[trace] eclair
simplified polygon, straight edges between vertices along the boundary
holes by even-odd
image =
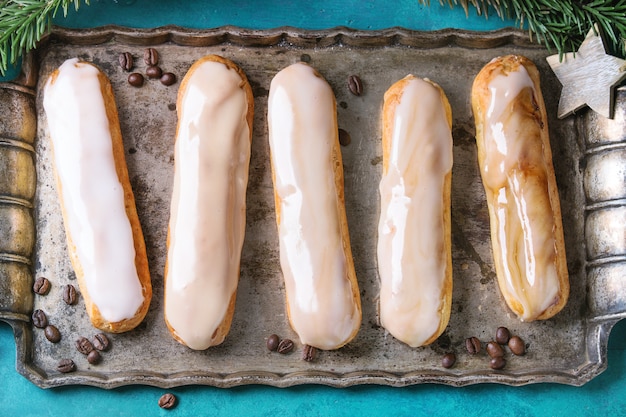
[[[144,239],[137,213],[124,155],[124,149],[115,100],[110,81],[95,65],[70,58],[49,76],[43,90],[43,104],[47,120],[53,153],[53,164],[70,258],[89,317],[95,327],[106,332],[119,333],[133,329],[143,320],[148,310],[152,295],[152,289]]]
[[[477,75],[472,86],[471,99],[476,127],[476,138],[479,166],[489,211],[492,249],[499,287],[508,306],[523,321],[543,320],[554,316],[565,306],[569,295],[569,284],[559,198],[553,166],[546,111],[540,87],[539,73],[535,65],[526,57],[511,55],[493,59]]]
[[[326,350],[338,349],[353,339],[359,330],[361,319],[361,308],[359,292],[350,245],[345,208],[342,159],[339,145],[335,97],[330,86],[318,72],[304,63],[296,63],[278,72],[271,82],[268,104],[268,129],[280,253],[280,263],[285,284],[287,313],[291,325],[303,344]]]
[[[234,311],[240,270],[240,261],[246,222],[246,195],[251,147],[254,103],[251,88],[243,71],[232,61],[216,55],[209,55],[198,60],[190,68],[181,83],[177,99],[178,121],[175,142],[175,167],[168,234],[165,279],[164,315],[167,326],[175,340],[194,350],[203,350],[222,343],[229,332]]]
[[[451,224],[450,208],[452,156],[451,109],[443,89],[432,81],[408,75],[391,86],[384,95],[382,122],[383,174],[380,183],[381,212],[379,217],[377,252],[380,281],[379,314],[381,325],[394,337],[412,347],[417,347],[430,344],[443,332],[449,322],[452,294]]]

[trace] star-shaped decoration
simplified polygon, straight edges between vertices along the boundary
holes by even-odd
[[[613,118],[614,91],[616,86],[626,79],[626,61],[607,54],[601,38],[596,31],[592,28],[576,53],[567,53],[560,62],[558,54],[547,57],[547,61],[563,86],[558,109],[558,118],[563,118],[573,113],[586,105],[598,113],[608,118]]]

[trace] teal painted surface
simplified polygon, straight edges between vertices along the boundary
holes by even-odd
[[[256,1],[234,0],[189,1],[111,0],[91,0],[90,7],[81,7],[78,12],[69,13],[67,19],[58,16],[54,23],[67,27],[80,28],[97,26],[110,23],[131,27],[145,28],[171,24],[195,28],[208,28],[231,25],[255,29],[266,29],[286,25],[307,29],[321,29],[339,26],[347,26],[359,29],[371,30],[398,26],[421,30],[434,30],[452,27],[474,30],[491,30],[506,26],[514,26],[515,22],[511,20],[503,21],[496,16],[492,16],[488,19],[476,17],[475,10],[470,11],[471,19],[466,18],[465,12],[460,8],[451,9],[447,6],[440,6],[436,0],[428,7],[419,5],[417,0],[368,0],[324,0],[318,1],[278,0]]]
[[[9,66],[4,77],[0,76],[0,82],[5,81],[9,81],[15,79],[19,75],[21,66],[19,62],[17,63]]]
[[[158,409],[157,400],[166,391],[158,388],[133,386],[108,391],[90,387],[68,387],[46,390],[38,389],[15,371],[15,344],[10,326],[0,322],[0,416],[38,417],[43,416],[269,416],[364,416],[391,415],[395,417],[410,416],[474,416],[495,415],[499,417],[538,416],[626,416],[626,321],[622,321],[613,331],[609,343],[609,369],[584,387],[544,384],[521,387],[483,385],[460,388],[432,385],[397,388],[370,386],[336,389],[320,386],[302,386],[285,389],[260,386],[250,386],[227,389],[204,387],[183,387],[170,390],[179,398],[179,406],[169,411]],[[55,23],[69,27],[81,28],[112,24],[143,28],[173,24],[195,28],[208,28],[230,25],[259,29],[287,26],[316,29],[344,26],[367,30],[398,26],[419,30],[435,30],[451,27],[475,30],[490,30],[514,25],[513,20],[503,21],[493,16],[488,21],[471,11],[469,20],[462,10],[439,6],[435,0],[430,8],[419,6],[416,0],[388,1],[327,0],[314,2],[282,1],[159,1],[137,0],[128,5],[124,0],[91,0],[92,5],[69,14],[67,18],[57,17]]]

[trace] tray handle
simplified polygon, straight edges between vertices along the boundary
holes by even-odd
[[[35,225],[33,210],[36,182],[34,142],[36,135],[36,116],[35,97],[36,71],[32,64],[34,58],[30,55],[25,57],[20,76],[14,82],[0,83],[0,150],[0,237],[0,315],[0,319],[7,321],[29,321],[33,305],[32,282],[33,284],[32,259],[35,242]]]
[[[616,321],[626,316],[626,86],[616,90],[615,110],[614,119],[607,119],[590,110],[582,120],[582,131],[585,143],[585,155],[583,163],[583,184],[586,200],[585,239],[587,254],[588,286],[587,302],[590,320],[607,321]]]

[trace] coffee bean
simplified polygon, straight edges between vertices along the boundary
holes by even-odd
[[[173,394],[169,393],[165,393],[159,398],[158,403],[159,407],[160,407],[164,409],[169,409],[173,408],[176,404],[176,398]]]
[[[147,77],[152,79],[159,78],[162,76],[162,71],[160,67],[156,66],[150,66],[146,69],[146,73]]]
[[[494,358],[497,357],[503,357],[504,355],[504,351],[502,347],[496,342],[492,341],[486,344],[486,350],[490,357]]]
[[[99,351],[104,351],[108,350],[110,346],[110,342],[107,336],[103,333],[99,333],[94,336],[93,341],[93,347]]]
[[[344,146],[348,146],[351,142],[351,137],[349,133],[345,130],[343,129],[339,129],[338,132],[338,136],[340,145]]]
[[[456,362],[456,356],[454,353],[450,352],[445,354],[442,359],[442,366],[445,368],[449,368],[453,367]]]
[[[499,327],[496,332],[496,342],[502,345],[506,345],[509,341],[510,337],[511,337],[508,328],[504,327]]]
[[[267,338],[266,345],[269,351],[276,351],[278,347],[280,341],[278,335],[274,334],[272,334]]]
[[[87,356],[87,360],[90,364],[94,365],[99,363],[101,360],[101,356],[98,350],[92,350]]]
[[[133,69],[134,65],[134,63],[132,55],[128,52],[123,52],[125,53],[120,54],[118,60],[120,67],[125,71],[129,72]]]
[[[285,354],[286,354],[292,351],[294,347],[294,343],[292,340],[288,339],[284,339],[282,340],[281,340],[277,348],[278,353]]]
[[[35,280],[33,287],[33,290],[36,294],[43,295],[47,294],[50,289],[51,285],[48,279],[44,277],[40,277]]]
[[[38,328],[45,328],[48,324],[47,316],[46,315],[42,310],[38,309],[33,312],[33,313],[31,318],[34,326]]]
[[[166,72],[164,73],[163,73],[160,79],[161,83],[166,86],[170,86],[176,83],[176,75],[170,72]]]
[[[509,348],[514,355],[520,356],[525,354],[525,344],[523,340],[518,336],[514,336],[509,339],[508,344]]]
[[[144,52],[144,61],[147,66],[156,66],[158,63],[159,56],[157,51],[153,48],[146,48]]]
[[[94,346],[93,345],[88,339],[84,337],[81,337],[75,341],[75,345],[77,350],[84,355],[87,355],[94,350]]]
[[[469,354],[476,354],[480,352],[481,348],[481,344],[480,340],[476,337],[470,337],[465,340],[465,345],[467,350]]]
[[[64,302],[68,305],[74,305],[77,301],[77,293],[75,288],[72,284],[68,284],[64,287],[63,292],[63,298]]]
[[[76,370],[76,366],[72,359],[63,359],[58,363],[57,368],[57,370],[62,373],[67,373],[72,372]]]
[[[144,78],[142,74],[138,73],[131,73],[128,78],[128,83],[132,86],[136,87],[140,87],[142,86],[144,82]]]
[[[501,356],[496,356],[498,357],[493,357],[490,361],[490,367],[495,370],[499,370],[504,368],[506,364],[506,360]]]
[[[50,342],[55,343],[59,342],[61,339],[61,335],[58,329],[53,325],[47,325],[44,330],[45,337],[50,341]]]
[[[361,95],[363,91],[363,88],[361,80],[357,75],[351,75],[348,79],[348,86],[351,93],[357,96]]]
[[[315,360],[317,352],[317,350],[315,347],[308,345],[304,345],[302,356],[303,361],[311,362]]]

